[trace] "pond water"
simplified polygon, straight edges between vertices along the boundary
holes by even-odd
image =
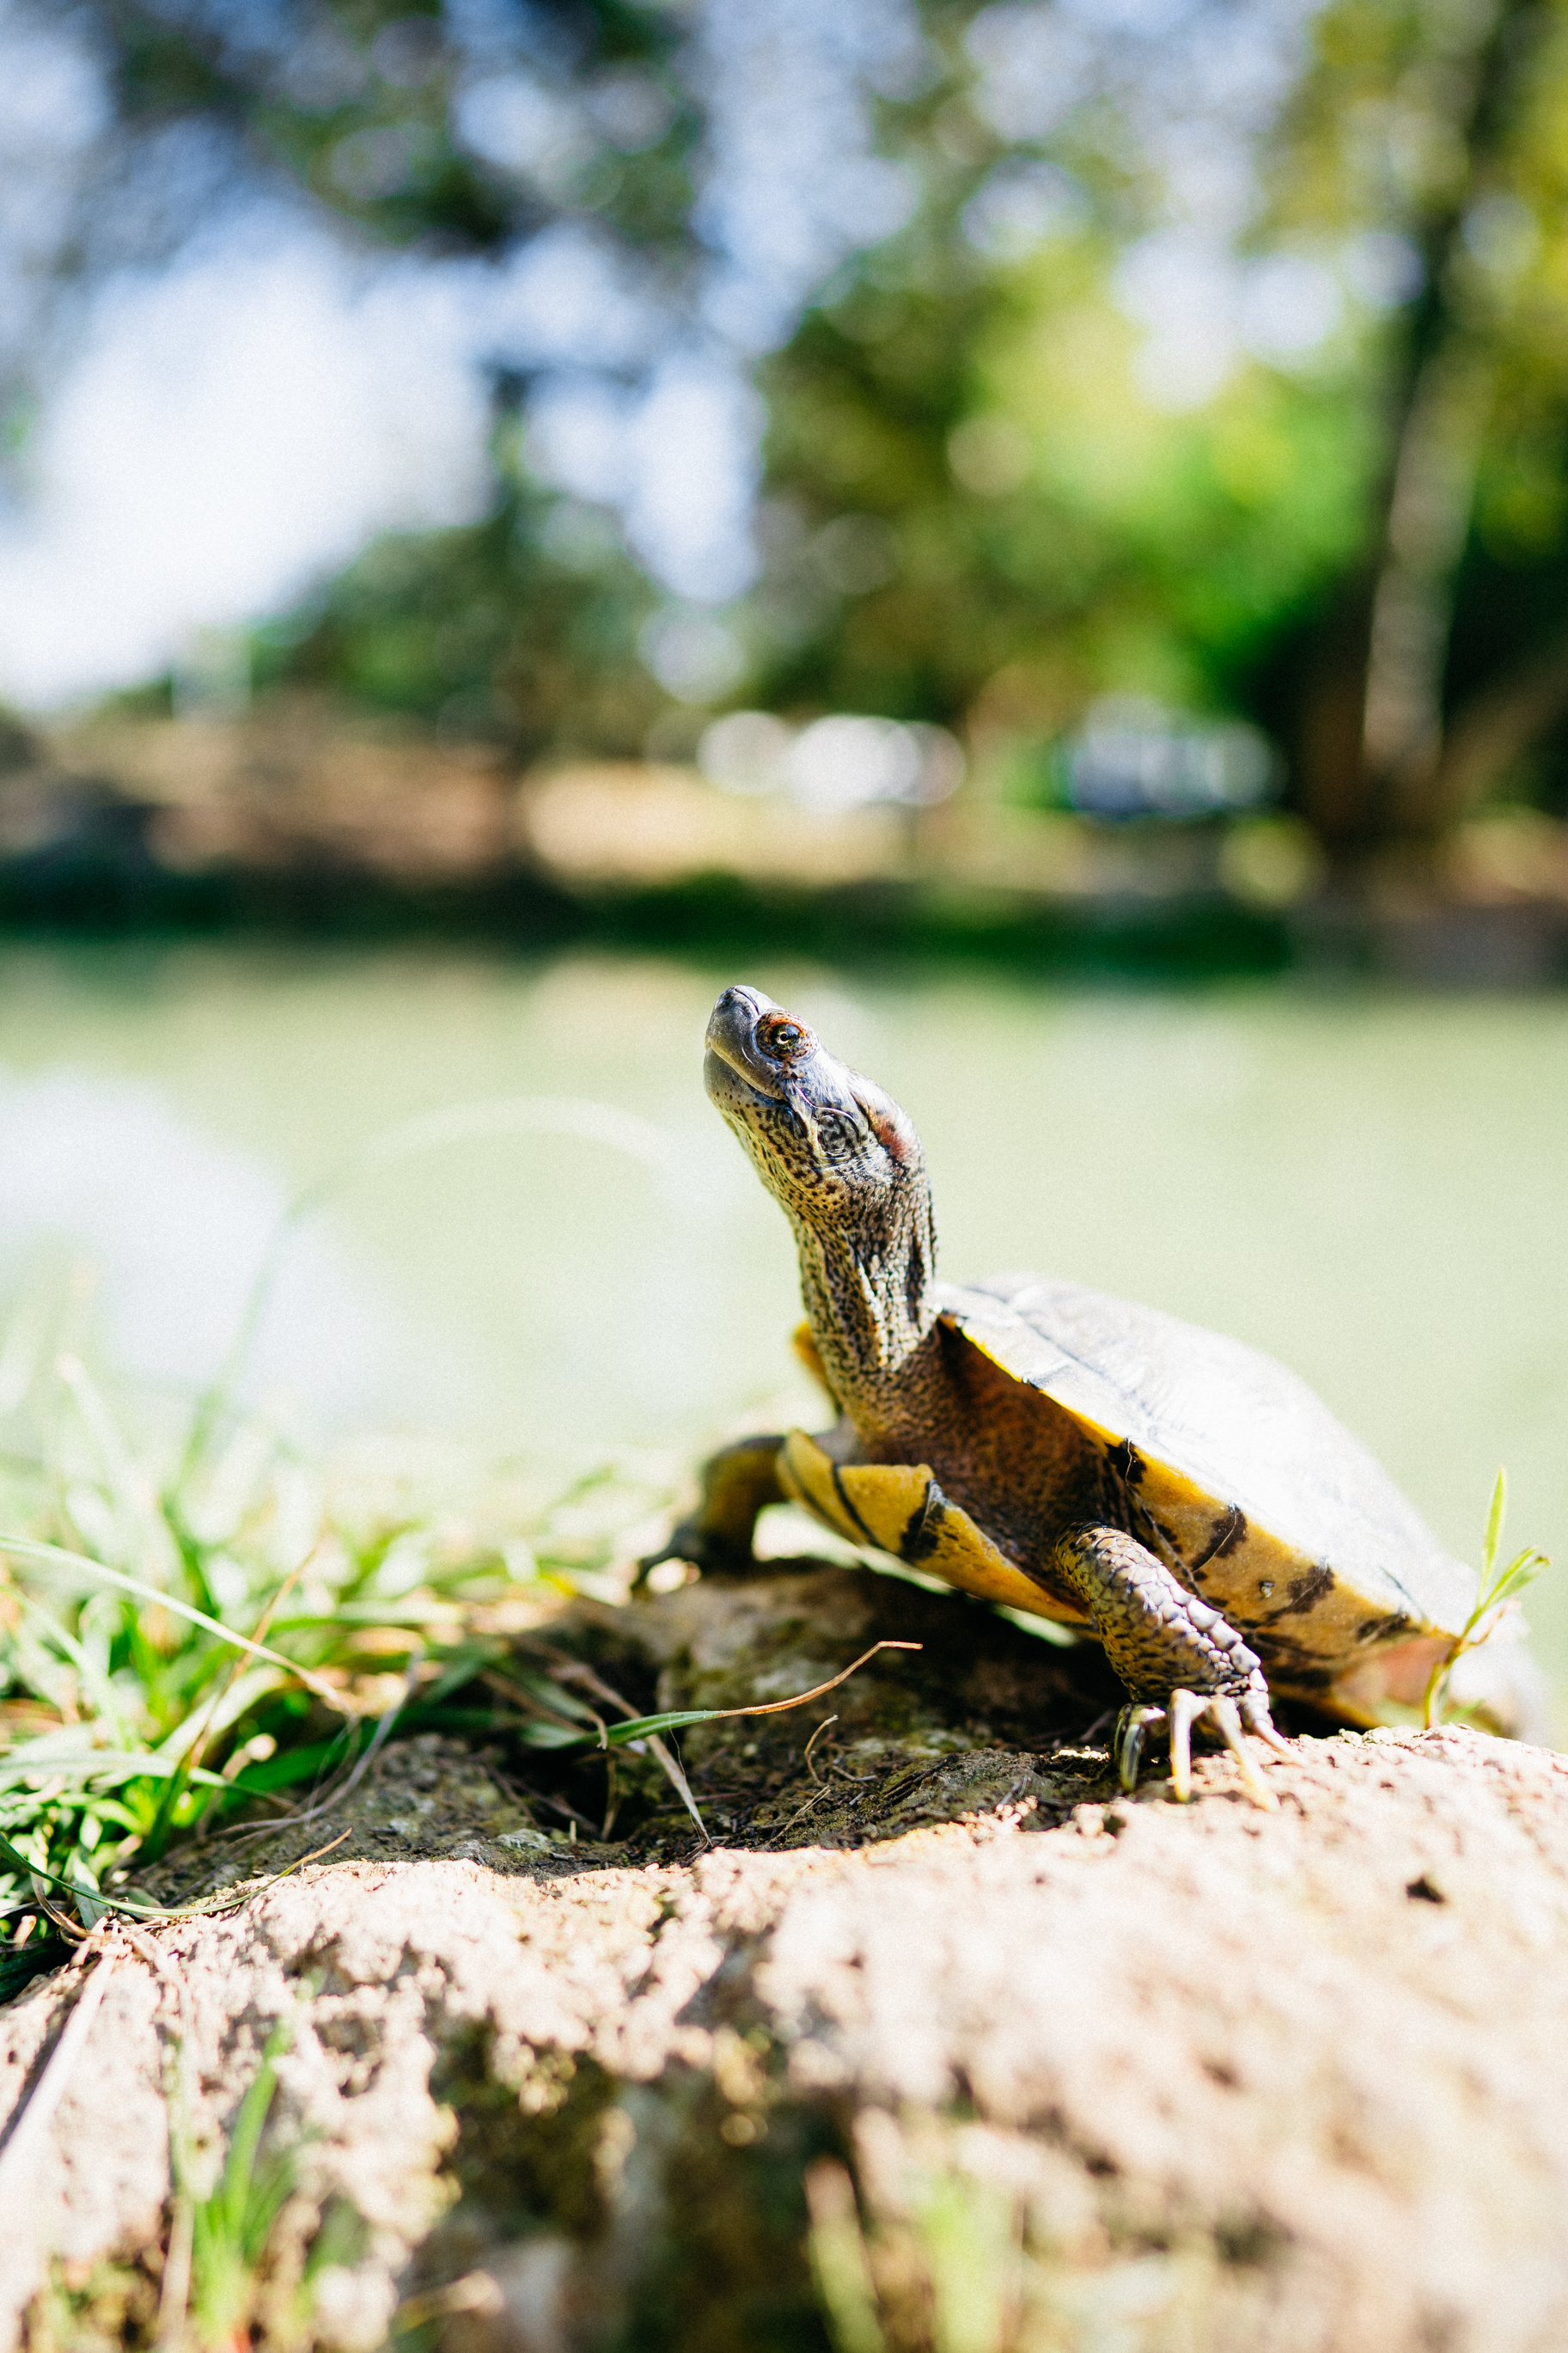
[[[450,950],[354,953],[181,945],[0,948],[0,1288],[14,1301],[68,1296],[77,1341],[147,1386],[193,1393],[224,1355],[268,1237],[289,1200],[396,1122],[504,1098],[511,1108],[436,1124],[404,1157],[350,1174],[283,1254],[251,1366],[252,1387],[292,1398],[295,1415],[323,1445],[366,1425],[458,1435],[486,1449],[580,1460],[622,1448],[695,1451],[743,1418],[815,1410],[784,1345],[798,1308],[788,1231],[701,1093],[700,1040],[721,982],[748,978],[806,1014],[836,1050],[895,1092],[925,1136],[949,1274],[1047,1268],[1239,1335],[1290,1363],[1381,1456],[1453,1550],[1475,1557],[1497,1464],[1510,1472],[1510,1536],[1557,1553],[1530,1611],[1559,1684],[1568,1685],[1568,1004],[1550,997],[1428,998],[1253,984],[1190,993],[1068,987],[952,974],[877,978],[767,961],[733,974],[679,961],[575,955],[541,963]]]

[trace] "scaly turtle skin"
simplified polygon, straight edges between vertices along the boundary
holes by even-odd
[[[1252,1794],[1268,1802],[1243,1734],[1284,1746],[1269,1717],[1269,1688],[1364,1725],[1389,1701],[1415,1704],[1475,1604],[1475,1575],[1447,1556],[1374,1461],[1299,1379],[1259,1352],[1149,1309],[1047,1277],[1010,1274],[965,1289],[935,1281],[935,1234],[923,1157],[913,1126],[888,1095],[831,1058],[804,1023],[753,989],[735,987],[721,996],[707,1030],[706,1087],[795,1229],[808,1324],[798,1343],[841,1411],[834,1430],[742,1440],[707,1465],[701,1504],[660,1556],[732,1568],[750,1560],[756,1514],[769,1502],[795,1499],[850,1542],[880,1549],[971,1593],[1092,1630],[1130,1693],[1115,1740],[1123,1782],[1132,1787],[1146,1737],[1165,1729],[1177,1795],[1189,1793],[1191,1732],[1201,1724],[1230,1745]],[[1490,1678],[1492,1721],[1511,1731],[1530,1704],[1530,1668],[1512,1645]]]

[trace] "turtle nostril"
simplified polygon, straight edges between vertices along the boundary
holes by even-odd
[[[752,1047],[758,1018],[769,1001],[757,991],[740,985],[731,985],[719,996],[708,1024],[707,1046],[725,1056],[743,1055]]]

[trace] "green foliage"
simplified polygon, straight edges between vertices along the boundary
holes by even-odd
[[[76,1934],[109,1911],[155,1913],[127,1883],[176,1833],[210,1832],[237,1808],[313,1781],[341,1791],[397,1724],[402,1729],[506,1730],[528,1746],[605,1746],[663,1728],[623,1723],[611,1731],[584,1697],[514,1659],[505,1630],[520,1605],[580,1590],[619,1591],[608,1574],[623,1531],[664,1500],[644,1475],[605,1464],[556,1488],[499,1499],[493,1535],[477,1533],[471,1496],[459,1518],[385,1482],[367,1494],[326,1482],[263,1418],[233,1408],[247,1350],[288,1236],[345,1184],[457,1135],[554,1124],[648,1154],[657,1135],[604,1106],[512,1099],[452,1109],[386,1132],[295,1204],[268,1253],[231,1358],[172,1447],[136,1441],[78,1359],[63,1356],[35,1373],[16,1418],[30,1444],[0,1460],[0,1989],[21,1982],[49,1920]],[[0,1359],[14,1370],[39,1343],[26,1302]]]
[[[353,2262],[363,2249],[363,2221],[342,2199],[332,2196],[314,2221],[302,2258],[299,2233],[279,2229],[300,2185],[300,2162],[310,2137],[279,2129],[274,2111],[279,2060],[293,2041],[290,2021],[277,2021],[236,2114],[216,2179],[204,2194],[195,2185],[201,2168],[192,2145],[189,2112],[188,2055],[183,2039],[174,2056],[170,2113],[171,2166],[174,2187],[173,2222],[162,2274],[157,2343],[190,2353],[229,2353],[237,2346],[262,2345],[279,2353],[313,2340],[310,2322],[318,2275],[326,2264]]]
[[[1097,695],[1131,690],[1188,709],[1247,714],[1291,754],[1296,806],[1331,839],[1368,838],[1397,822],[1363,744],[1374,586],[1394,543],[1390,501],[1436,368],[1448,412],[1442,491],[1455,512],[1422,585],[1437,657],[1435,725],[1509,688],[1522,656],[1557,638],[1568,555],[1568,16],[1556,0],[1500,0],[1499,11],[1330,0],[1310,15],[1277,120],[1209,94],[1220,167],[1247,177],[1231,245],[1237,265],[1279,256],[1338,279],[1341,322],[1314,352],[1246,360],[1210,397],[1163,406],[1142,382],[1119,273],[1142,237],[1183,216],[1162,153],[1185,49],[1215,37],[1212,8],[1100,47],[1078,98],[1003,131],[971,42],[979,0],[921,0],[928,70],[877,104],[880,148],[905,168],[919,202],[898,233],[849,256],[757,377],[769,403],[758,584],[728,615],[747,664],[730,698],[799,712],[851,708],[964,727],[992,776],[1042,765]],[[294,28],[240,43],[213,0],[173,14],[144,2],[112,14],[125,121],[135,131],[181,119],[222,125],[326,210],[381,241],[499,254],[556,218],[588,220],[658,265],[672,318],[692,301],[709,260],[699,194],[714,102],[684,10],[606,0],[536,16],[527,69],[543,104],[567,106],[575,128],[552,163],[507,172],[472,155],[453,131],[462,70],[433,5],[340,0]],[[481,525],[387,541],[256,641],[258,683],[305,683],[535,754],[688,748],[696,728],[649,678],[638,647],[659,595],[626,548],[614,512],[564,498],[529,473],[520,431],[529,385],[499,386],[495,510]],[[1455,779],[1421,776],[1401,823],[1418,833],[1498,786],[1559,804],[1568,790],[1561,701],[1535,694]],[[1033,233],[988,237],[981,216],[1008,173],[1053,175],[1059,200]],[[647,132],[616,134],[599,101],[618,78],[645,104]]]
[[[1504,1566],[1500,1561],[1507,1504],[1507,1472],[1500,1467],[1490,1502],[1476,1601],[1453,1647],[1434,1670],[1425,1695],[1424,1715],[1427,1727],[1443,1723],[1447,1710],[1447,1692],[1453,1668],[1465,1653],[1482,1645],[1496,1630],[1509,1608],[1550,1564],[1550,1556],[1537,1547],[1525,1546]]]
[[[263,2158],[260,2147],[277,2085],[276,2061],[292,2040],[287,2021],[279,2021],[266,2044],[259,2067],[240,2105],[217,2181],[208,2196],[191,2200],[191,2315],[198,2344],[204,2347],[230,2345],[248,2322],[257,2274],[282,2208],[295,2184],[298,2153],[293,2147],[273,2148]],[[188,2152],[176,2151],[176,2178],[188,2199]]]
[[[598,1744],[598,1717],[583,1701],[521,1668],[501,1701],[486,1686],[478,1710],[463,1694],[509,1648],[490,1628],[501,1605],[597,1585],[613,1556],[617,1532],[657,1501],[636,1477],[609,1467],[588,1474],[520,1514],[490,1542],[437,1510],[401,1512],[335,1496],[260,1419],[224,1418],[208,1451],[154,1500],[128,1440],[122,1476],[81,1459],[79,1429],[62,1423],[53,1458],[11,1468],[10,1518],[31,1492],[33,1535],[0,1537],[0,1968],[52,1915],[89,1926],[106,1908],[148,1915],[128,1878],[177,1834],[213,1830],[238,1807],[318,1782],[339,1786],[396,1722],[405,1730],[514,1726],[525,1745]],[[134,1479],[138,1526],[128,1556],[115,1523]],[[153,1571],[138,1577],[118,1565],[129,1556]]]
[[[390,244],[431,240],[488,251],[547,218],[552,206],[542,195],[470,155],[452,136],[453,58],[441,41],[441,8],[431,0],[335,0],[321,9],[272,11],[272,23],[237,27],[225,0],[199,0],[180,11],[119,0],[110,16],[122,111],[132,125],[153,128],[190,116],[240,126],[258,161],[286,172],[322,205]],[[697,125],[668,77],[681,26],[662,9],[616,0],[578,0],[536,44],[558,79],[585,80],[609,72],[639,73],[669,97],[659,135],[631,150],[596,142],[573,159],[554,191],[554,202],[598,214],[639,243],[681,239],[691,194],[686,162]]]
[[[1309,13],[1278,110],[1200,75],[1182,99],[1190,56],[1220,38],[1217,0],[1172,24],[1077,30],[1088,66],[1064,70],[1061,102],[997,113],[983,58],[1005,15],[973,0],[919,0],[926,69],[875,101],[879,142],[918,195],[901,229],[849,255],[757,377],[769,403],[757,586],[726,615],[746,666],[723,697],[802,713],[851,708],[963,727],[991,776],[1044,765],[1096,697],[1115,691],[1255,719],[1287,750],[1295,807],[1333,843],[1437,830],[1489,790],[1562,803],[1568,795],[1568,691],[1521,681],[1521,659],[1552,654],[1568,565],[1568,18],[1559,0],[1500,0],[1497,9],[1329,0]],[[220,0],[121,0],[100,15],[116,64],[125,142],[197,124],[364,237],[475,257],[511,254],[553,220],[590,224],[656,272],[668,328],[699,315],[719,229],[701,205],[702,176],[735,127],[687,9],[616,0],[509,13],[510,63],[561,136],[509,166],[483,160],[458,132],[466,90],[491,69],[433,0],[288,0],[237,26]],[[674,708],[642,660],[643,628],[661,598],[626,547],[613,507],[579,503],[531,475],[522,451],[529,381],[498,384],[494,512],[479,526],[388,540],[256,639],[258,684],[306,684],[537,754],[689,751],[701,716]],[[1247,358],[1209,396],[1163,402],[1143,379],[1122,271],[1143,240],[1188,212],[1238,269],[1273,257],[1338,282],[1340,322],[1314,350]],[[1452,511],[1419,563],[1433,676],[1413,681],[1426,718],[1385,774],[1368,747],[1376,592],[1410,535],[1391,518],[1396,479],[1413,483]],[[1188,205],[1192,153],[1206,141],[1235,184],[1226,233]],[[1033,227],[986,230],[1008,174],[1056,189]],[[1260,39],[1261,2],[1234,21],[1239,48]]]
[[[1133,689],[1200,708],[1236,708],[1278,634],[1356,554],[1376,450],[1366,395],[1342,366],[1298,381],[1253,364],[1195,416],[1154,411],[1131,379],[1135,339],[1109,296],[1113,246],[1090,227],[1013,269],[985,270],[958,250],[955,227],[936,269],[910,245],[900,284],[894,253],[881,256],[875,287],[858,280],[768,368],[773,481],[792,501],[793,532],[773,523],[775,555],[760,602],[764,634],[773,597],[786,633],[816,606],[813,627],[772,654],[763,697],[994,724],[1020,740],[1056,733],[1098,692]],[[889,533],[889,577],[868,590],[835,598],[811,577],[831,563],[832,533],[846,512],[877,520]]]
[[[862,2228],[853,2181],[845,2167],[825,2158],[812,2168],[805,2180],[810,2214],[809,2252],[818,2298],[837,2353],[888,2353],[890,2346],[919,2348],[921,2353],[1011,2353],[1024,2342],[1026,2265],[1018,2203],[1005,2189],[953,2167],[909,2169],[907,2211],[897,2232],[884,2226],[868,2242]]]
[[[448,532],[384,539],[300,609],[257,632],[252,670],[258,689],[284,685],[320,688],[367,706],[428,720],[458,739],[493,739],[527,759],[548,748],[636,754],[666,703],[637,656],[637,632],[657,598],[600,512],[549,500],[521,463],[516,417],[503,413],[493,441],[498,502],[481,523]]]

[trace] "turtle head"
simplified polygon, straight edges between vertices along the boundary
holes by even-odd
[[[893,1214],[902,1196],[923,1188],[923,1159],[914,1126],[889,1096],[833,1058],[805,1021],[752,987],[727,987],[714,1008],[706,1035],[705,1082],[710,1098],[746,1147],[768,1187],[785,1208],[813,1225],[877,1225]]]
[[[819,1349],[834,1373],[842,1374],[844,1352],[887,1366],[928,1329],[933,1314],[926,1296],[934,1265],[934,1232],[923,1155],[914,1125],[889,1095],[832,1057],[805,1022],[754,988],[735,985],[721,995],[707,1028],[705,1073],[707,1091],[796,1229],[807,1309]],[[874,1328],[851,1331],[863,1304]]]

